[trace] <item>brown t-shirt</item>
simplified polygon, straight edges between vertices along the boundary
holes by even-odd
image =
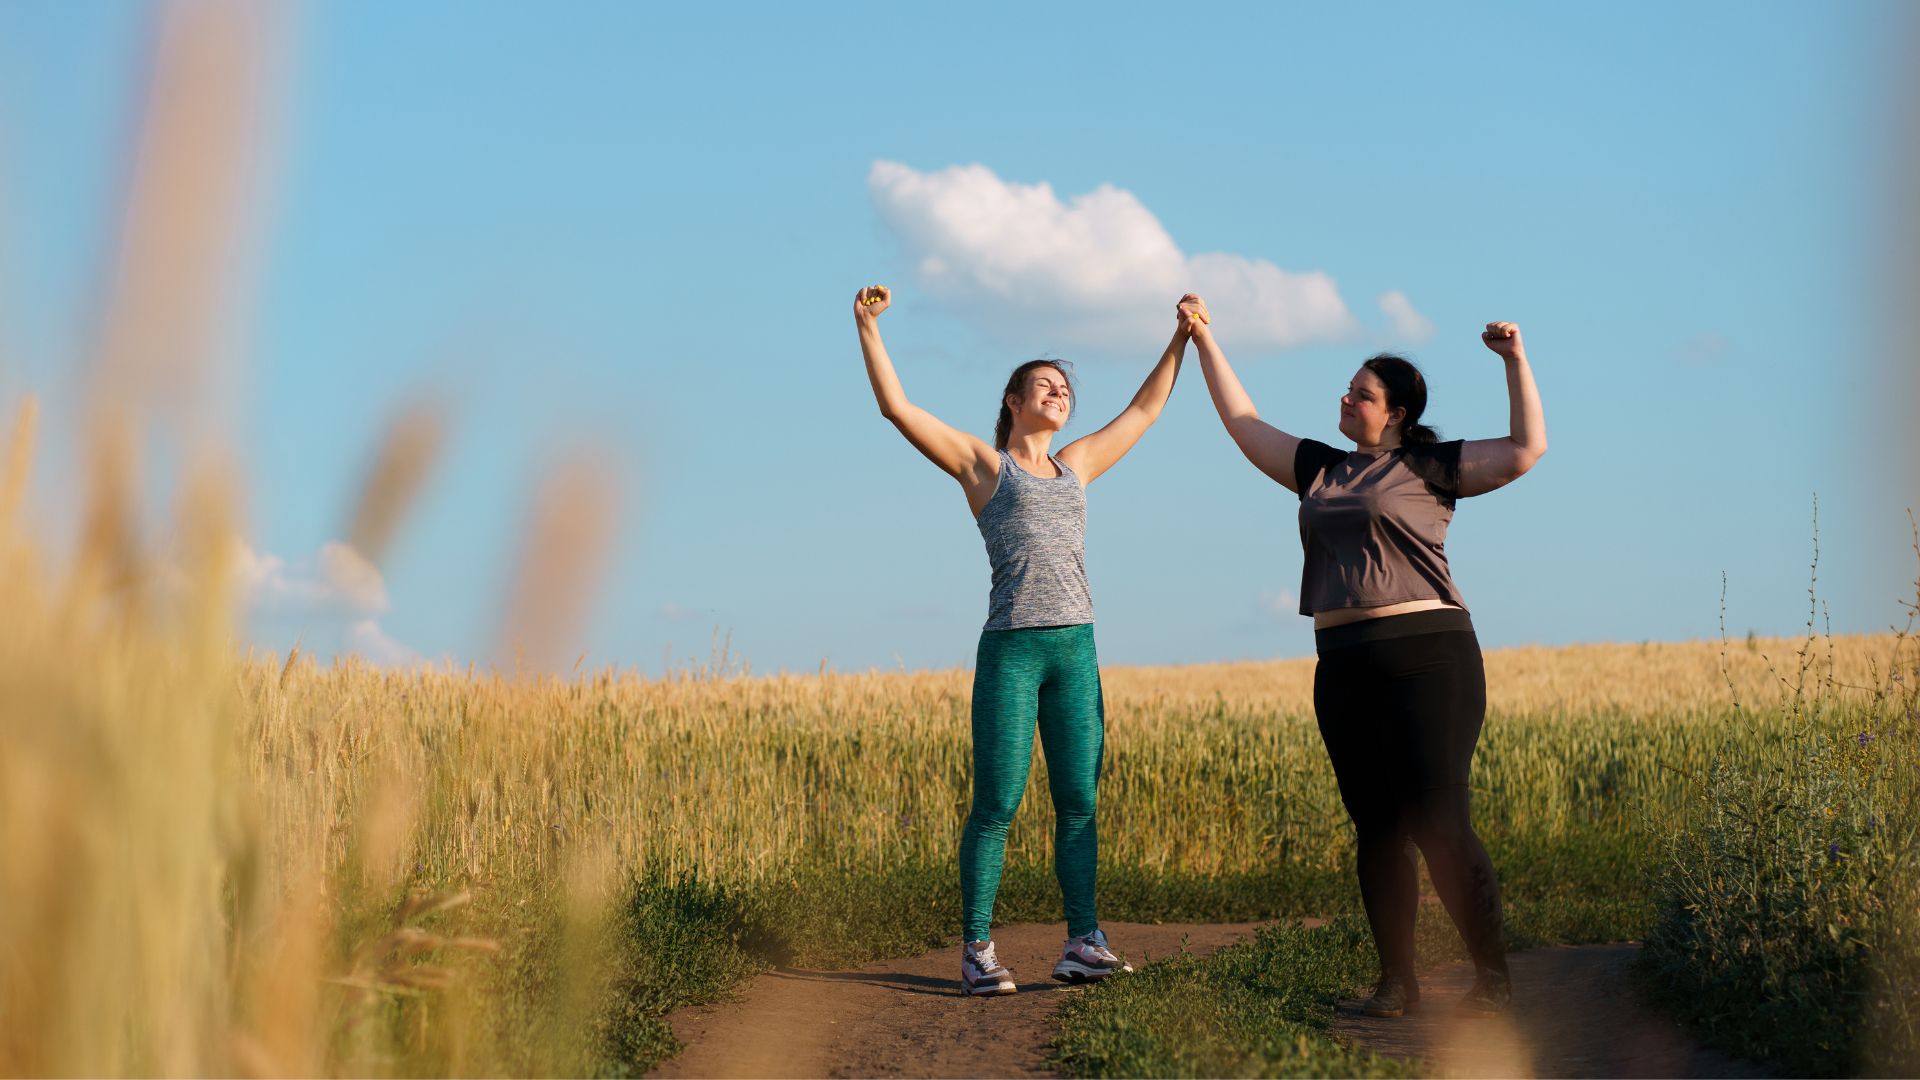
[[[1464,609],[1466,605],[1451,578],[1443,544],[1457,496],[1462,441],[1403,447],[1376,454],[1340,450],[1313,440],[1301,440],[1295,455],[1295,476],[1301,499],[1299,521],[1305,555],[1299,609],[1302,616],[1333,609],[1374,607],[1420,599],[1440,599]]]

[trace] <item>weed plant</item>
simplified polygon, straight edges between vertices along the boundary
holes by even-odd
[[[1837,675],[1830,644],[1815,633],[1813,588],[1807,632],[1771,694],[1745,697],[1701,768],[1684,769],[1690,800],[1667,826],[1655,880],[1659,915],[1642,956],[1650,985],[1670,1007],[1727,1049],[1799,1075],[1912,1074],[1920,1071],[1920,1012],[1912,997],[1920,982],[1920,723],[1920,652],[1914,648],[1911,614],[1920,614],[1920,581],[1908,623],[1896,633],[1866,682]],[[1756,741],[1748,734],[1756,726],[1780,732],[1777,738]]]

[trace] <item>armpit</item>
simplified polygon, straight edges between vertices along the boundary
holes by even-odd
[[[1462,465],[1462,439],[1422,446],[1406,447],[1402,459],[1407,468],[1423,480],[1430,492],[1448,508],[1452,508],[1459,495]]]

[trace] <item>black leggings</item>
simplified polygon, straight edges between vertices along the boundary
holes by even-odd
[[[1358,833],[1358,875],[1383,974],[1411,974],[1414,966],[1414,927],[1418,893],[1414,847],[1424,854],[1434,886],[1479,967],[1505,971],[1502,911],[1496,874],[1469,818],[1469,767],[1485,713],[1485,678],[1478,641],[1465,611],[1449,609],[1385,617],[1318,631],[1314,699],[1319,729],[1333,764],[1343,801]]]

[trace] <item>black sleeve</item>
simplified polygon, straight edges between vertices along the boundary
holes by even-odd
[[[1450,508],[1458,497],[1460,466],[1464,440],[1453,440],[1447,442],[1405,447],[1404,459],[1407,466],[1424,481],[1429,490]]]
[[[1294,458],[1294,473],[1298,495],[1303,498],[1322,471],[1344,460],[1349,452],[1336,449],[1323,443],[1309,439],[1300,439]]]

